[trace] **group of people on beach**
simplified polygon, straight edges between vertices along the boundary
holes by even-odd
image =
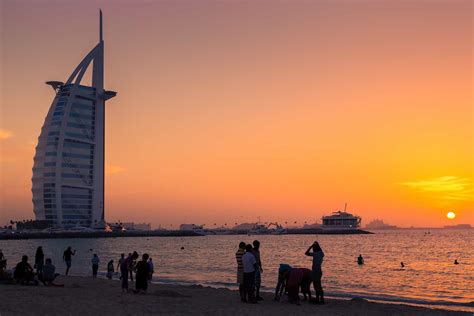
[[[300,304],[299,296],[300,288],[305,300],[319,304],[324,304],[324,294],[322,286],[322,266],[324,254],[318,242],[315,241],[306,251],[304,255],[312,257],[312,269],[293,267],[288,264],[281,263],[278,272],[278,279],[274,299],[279,302],[283,294],[287,294],[289,303]],[[260,295],[261,277],[263,270],[260,253],[260,242],[256,240],[251,244],[246,244],[240,241],[239,248],[235,254],[237,263],[237,280],[241,301],[254,304],[263,299]],[[311,285],[312,283],[315,291],[315,299],[313,300],[311,296]]]
[[[23,255],[21,260],[15,267],[12,272],[7,270],[7,260],[0,249],[0,281],[12,281],[18,284],[27,285],[38,285],[40,281],[46,286],[56,286],[63,287],[63,284],[57,284],[54,282],[59,273],[56,273],[56,268],[53,264],[51,258],[45,258],[44,252],[41,245],[36,250],[33,268],[29,262],[29,256]],[[133,282],[135,272],[135,288],[134,293],[146,293],[148,286],[148,282],[152,280],[154,269],[154,265],[152,260],[148,254],[143,254],[141,261],[137,261],[139,254],[135,251],[129,254],[127,258],[123,252],[118,262],[117,269],[120,273],[120,278],[122,282],[122,290],[128,292],[128,278]],[[76,252],[69,245],[63,254],[63,260],[66,266],[65,276],[68,275],[72,265],[72,259]],[[100,261],[98,254],[94,253],[91,259],[92,273],[92,277],[96,278],[98,273]],[[107,265],[107,272],[106,277],[111,280],[115,272],[114,260],[110,260]]]
[[[138,261],[139,255],[135,250],[133,253],[129,253],[126,258],[123,252],[118,262],[117,268],[120,272],[120,278],[122,286],[122,292],[130,292],[128,281],[129,277],[132,283],[133,281],[133,274],[135,271],[135,288],[134,293],[139,293],[146,294],[148,287],[148,282],[152,280],[153,275],[154,271],[154,265],[152,260],[148,254],[144,253],[140,261]]]
[[[56,286],[61,287],[65,285],[61,284],[56,284],[54,281],[59,274],[56,272],[56,268],[53,264],[51,258],[45,258],[43,250],[41,246],[36,249],[35,260],[33,267],[29,264],[29,258],[27,255],[23,255],[20,262],[18,262],[13,270],[13,272],[7,271],[7,260],[0,249],[0,281],[14,281],[19,284],[26,285],[38,285],[40,281],[46,286]]]
[[[256,240],[251,244],[246,244],[240,241],[239,248],[236,253],[237,267],[237,282],[239,285],[239,291],[242,302],[257,303],[258,301],[263,299],[260,295],[261,277],[261,273],[263,273],[263,269],[260,257],[260,242]]]

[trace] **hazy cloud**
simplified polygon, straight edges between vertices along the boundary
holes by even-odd
[[[114,165],[106,164],[105,168],[105,172],[108,174],[115,174],[120,173],[124,171],[125,171],[125,169],[119,166]]]
[[[0,129],[0,140],[3,140],[13,137],[13,132],[8,130],[2,129]]]
[[[400,183],[398,183],[410,188],[419,192],[434,193],[438,194],[439,198],[451,200],[470,200],[474,199],[474,194],[473,183],[472,179],[468,178],[464,178],[453,176],[445,176],[441,177]]]

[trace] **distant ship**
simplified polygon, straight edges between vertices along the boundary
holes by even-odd
[[[383,222],[384,221],[379,219],[375,219],[365,226],[366,229],[372,229],[376,230],[381,229],[397,229],[398,227],[394,225],[390,225]]]
[[[361,217],[352,215],[346,211],[347,203],[346,203],[343,211],[338,211],[334,212],[330,215],[322,217],[322,229],[356,229],[360,227],[361,223]]]
[[[277,223],[271,223],[267,225],[260,224],[256,223],[253,228],[252,228],[248,231],[248,235],[278,235],[287,234],[287,230],[281,225]]]
[[[182,231],[191,231],[198,235],[204,236],[207,235],[211,235],[216,234],[205,230],[204,229],[203,225],[189,224],[181,224],[179,230]]]

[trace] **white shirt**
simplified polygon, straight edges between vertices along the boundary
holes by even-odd
[[[250,273],[255,271],[254,265],[256,264],[256,259],[254,255],[250,252],[246,252],[242,257],[242,260],[244,269],[244,273]]]

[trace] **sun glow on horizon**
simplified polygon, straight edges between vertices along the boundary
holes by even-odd
[[[455,218],[456,216],[457,215],[453,212],[451,211],[449,212],[448,212],[446,216],[447,216],[448,220],[449,218],[450,220]]]

